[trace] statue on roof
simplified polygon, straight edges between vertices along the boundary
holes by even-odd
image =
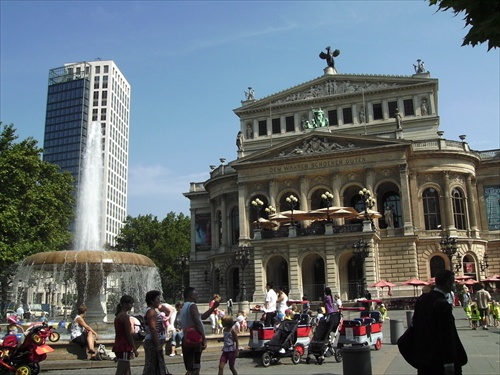
[[[313,117],[311,121],[305,120],[303,122],[303,128],[306,129],[310,129],[322,127],[328,127],[329,125],[329,121],[327,117],[325,116],[324,111],[320,108],[316,109],[312,109],[313,115]]]
[[[417,64],[413,64],[415,71],[416,74],[425,73],[426,71],[424,66],[424,62],[420,59],[417,59]]]
[[[248,87],[248,91],[244,91],[246,99],[245,97],[246,102],[247,101],[250,100],[254,100],[255,98],[254,93],[254,89],[252,87]]]
[[[333,68],[335,68],[334,57],[337,57],[340,53],[341,52],[337,49],[336,49],[333,51],[331,51],[331,47],[327,45],[326,50],[327,51],[326,53],[322,52],[320,52],[319,57],[327,61],[327,66]]]

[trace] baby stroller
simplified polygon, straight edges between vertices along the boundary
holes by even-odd
[[[297,342],[297,330],[300,322],[297,318],[293,320],[283,320],[279,325],[274,334],[269,342],[265,343],[265,351],[261,358],[263,367],[267,367],[273,364],[277,364],[282,357],[291,357],[293,364],[298,364],[300,361],[302,356],[305,352],[305,346],[304,342]]]
[[[10,335],[6,336],[3,342],[0,346],[0,375],[7,375],[13,374],[17,375],[37,375],[40,371],[40,362],[46,359],[48,353],[55,350],[45,343],[47,339],[56,341],[59,337],[58,333],[53,331],[52,327],[44,324],[35,325],[25,332],[25,339],[20,345],[16,335]]]
[[[334,356],[335,359],[338,363],[342,361],[341,349],[338,347],[338,343],[343,320],[342,316],[340,312],[336,312],[320,320],[319,321],[308,349],[308,353],[306,359],[306,363],[309,364],[311,355],[315,357],[318,364],[321,365],[324,360],[326,355],[329,353]]]

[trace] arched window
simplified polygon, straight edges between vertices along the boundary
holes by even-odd
[[[238,207],[236,207],[231,210],[230,218],[231,216],[231,241],[232,245],[234,245],[238,244],[240,234],[239,219],[239,211]]]
[[[427,230],[438,229],[438,226],[441,225],[440,213],[438,192],[434,188],[429,188],[423,191],[422,198],[424,215],[425,229]]]
[[[382,209],[379,209],[380,212],[383,213],[386,207],[390,207],[392,209],[393,215],[394,228],[398,228],[402,226],[402,213],[400,196],[396,193],[394,191],[390,191],[382,196],[382,200],[383,204]],[[384,221],[385,223],[385,218]],[[387,223],[386,226],[387,228]]]
[[[452,190],[452,200],[454,220],[455,228],[458,229],[466,229],[465,206],[462,192],[456,188]]]
[[[443,258],[439,256],[433,256],[430,260],[430,265],[431,277],[435,277],[438,272],[442,270],[445,270],[445,263]]]

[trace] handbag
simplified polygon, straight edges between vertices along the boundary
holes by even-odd
[[[185,329],[183,341],[183,346],[190,348],[196,348],[201,347],[202,343],[203,343],[203,339],[202,335],[198,332],[194,326],[190,326]]]
[[[415,361],[414,354],[414,350],[415,328],[411,324],[405,332],[401,335],[397,341],[399,351],[408,364],[415,368],[418,368],[418,364]]]

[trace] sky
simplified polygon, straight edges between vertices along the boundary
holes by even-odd
[[[439,110],[441,130],[445,131],[444,138],[455,140],[462,134],[467,135],[467,141],[473,150],[500,149],[499,49],[487,52],[487,45],[461,47],[468,29],[464,27],[463,15],[454,16],[452,12],[438,12],[424,0],[362,1],[51,1],[0,1],[0,121],[6,124],[13,123],[21,140],[31,136],[43,147],[48,71],[69,62],[93,61],[98,58],[114,60],[131,85],[128,214],[134,216],[152,214],[162,220],[169,212],[189,214],[189,200],[181,194],[189,191],[190,182],[204,182],[209,178],[210,164],[220,165],[219,158],[236,159],[237,153],[235,142],[240,123],[233,110],[239,107],[248,87],[254,88],[256,100],[321,76],[326,65],[317,55],[328,46],[342,51],[335,63],[339,74],[412,75],[417,58],[423,60],[432,78],[439,79]]]

